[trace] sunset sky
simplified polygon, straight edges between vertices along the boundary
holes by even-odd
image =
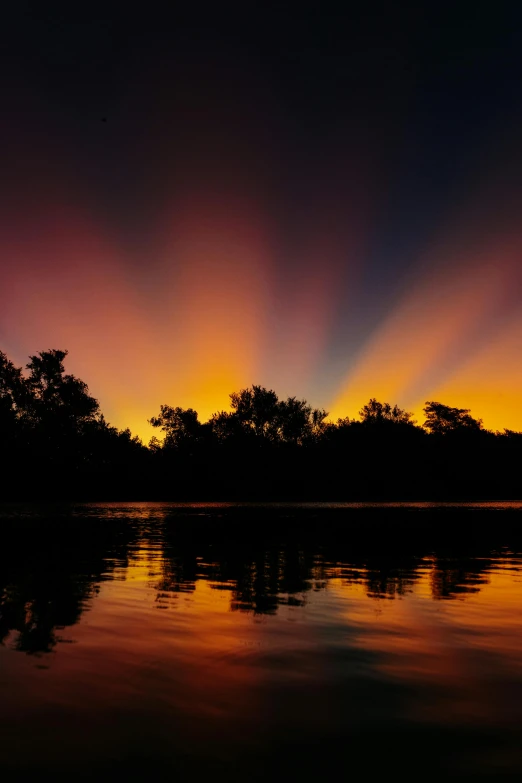
[[[3,12],[0,54],[2,113],[0,121],[0,347],[19,365],[39,349],[67,348],[69,370],[86,381],[109,421],[149,439],[153,432],[145,422],[163,403],[197,408],[202,420],[228,405],[228,393],[255,382],[270,387],[283,396],[296,394],[338,416],[354,416],[371,395],[407,407],[422,421],[422,404],[429,398],[470,409],[488,427],[522,429],[522,5],[515,3],[391,3],[290,5],[247,2],[240,5],[172,5],[169,16],[158,6],[19,2]]]

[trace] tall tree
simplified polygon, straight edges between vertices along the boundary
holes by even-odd
[[[7,358],[6,354],[0,351],[0,431],[4,437],[12,433],[16,423],[23,415],[27,403],[28,395],[27,387],[22,373],[22,369],[17,367]]]
[[[30,357],[31,361],[27,365],[28,375],[26,385],[30,395],[28,402],[29,412],[35,423],[78,431],[87,423],[95,421],[99,413],[99,402],[90,395],[87,384],[70,373],[65,375],[64,360],[68,352],[64,350],[47,350]]]
[[[271,441],[277,437],[279,406],[279,401],[276,393],[261,386],[254,385],[250,388],[243,389],[230,395],[232,410],[244,429],[252,432],[257,436]]]

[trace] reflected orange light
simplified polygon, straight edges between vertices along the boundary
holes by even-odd
[[[517,617],[517,608],[520,597],[520,587],[514,571],[497,565],[497,569],[489,572],[479,591],[467,594],[465,599],[433,601],[432,592],[433,569],[424,570],[408,596],[402,600],[388,600],[368,599],[363,585],[345,585],[334,579],[330,584],[331,591],[350,599],[346,614],[347,623],[356,624],[358,634],[351,637],[354,645],[367,650],[379,650],[382,655],[376,667],[387,676],[406,683],[422,693],[427,684],[438,689],[441,694],[452,693],[452,698],[413,701],[411,706],[417,720],[440,720],[444,723],[463,720],[475,723],[490,719],[491,701],[496,699],[494,692],[484,701],[483,658],[477,655],[478,650],[495,664],[498,656],[502,657],[503,670],[519,673],[522,650],[522,637]],[[376,620],[376,606],[381,607]]]

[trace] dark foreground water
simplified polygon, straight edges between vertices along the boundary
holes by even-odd
[[[351,779],[521,778],[522,765],[522,504],[455,506],[378,507],[349,505],[259,506],[136,504],[56,508],[0,507],[0,772],[10,781],[45,779],[227,781]]]

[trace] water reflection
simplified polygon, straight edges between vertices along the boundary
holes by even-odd
[[[118,529],[103,529],[102,525],[82,527],[74,530],[58,525],[52,519],[44,522],[20,526],[4,526],[0,554],[0,641],[4,642],[15,632],[10,644],[17,650],[28,653],[51,652],[62,639],[60,632],[67,627],[74,626],[89,608],[104,579],[123,578],[129,563],[129,554],[133,541],[136,548],[136,535],[132,527],[122,526]]]
[[[83,514],[47,516],[5,522],[0,557],[0,640],[25,653],[51,652],[62,639],[60,631],[79,622],[83,613],[88,611],[105,580],[126,580],[138,564],[145,564],[148,589],[155,591],[157,608],[176,607],[176,596],[193,594],[199,581],[229,596],[229,610],[264,615],[275,614],[280,606],[304,607],[310,594],[327,589],[332,581],[343,587],[361,586],[366,596],[375,600],[401,598],[413,593],[420,580],[427,582],[432,599],[466,598],[488,584],[492,574],[506,568],[515,577],[522,563],[518,555],[518,518],[509,525],[491,525],[492,519],[480,520],[485,529],[477,527],[478,519],[461,519],[462,530],[449,547],[447,538],[438,546],[438,533],[422,518],[425,530],[408,539],[412,531],[407,519],[401,518],[402,530],[395,529],[390,539],[390,526],[398,522],[387,508],[385,519],[376,520],[388,527],[375,530],[374,516],[370,533],[343,519],[341,529],[338,521],[326,516],[315,530],[292,526],[278,508],[268,520],[265,507],[260,507],[267,524],[260,528],[259,519],[241,510],[241,517],[223,518],[224,504],[215,504],[219,514],[213,515],[211,507],[204,507],[211,524],[195,524],[195,516],[187,517],[187,507],[158,506],[85,506]],[[497,538],[500,546],[494,547],[491,539]]]
[[[128,776],[165,770],[181,780],[260,780],[296,776],[305,781],[334,772],[350,748],[350,768],[370,774],[416,771],[429,755],[431,768],[447,773],[491,775],[521,774],[522,674],[522,632],[519,622],[522,558],[519,510],[459,510],[457,515],[439,509],[352,509],[347,517],[345,508],[181,507],[143,505],[75,508],[14,515],[10,510],[1,520],[0,587],[0,767],[14,773],[49,773],[57,762],[74,764],[80,753],[86,778],[114,765]]]

